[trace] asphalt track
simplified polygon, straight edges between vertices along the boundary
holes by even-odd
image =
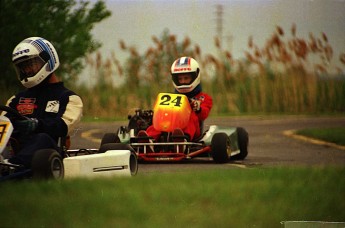
[[[185,162],[173,163],[161,163],[139,164],[139,168],[138,175],[153,172],[183,172],[187,170],[212,169],[247,168],[256,167],[287,166],[345,166],[345,147],[315,140],[296,136],[293,131],[300,129],[319,127],[332,127],[345,126],[345,117],[335,117],[285,116],[257,116],[253,117],[228,117],[216,118],[210,117],[205,123],[205,129],[210,125],[214,125],[245,128],[249,134],[249,153],[246,159],[242,161],[230,162],[226,164],[215,164],[212,160],[207,158],[193,159]],[[102,137],[104,133],[115,132],[119,126],[125,126],[128,122],[106,122],[98,123],[81,123],[71,136],[72,144],[72,149],[81,148],[98,148]]]

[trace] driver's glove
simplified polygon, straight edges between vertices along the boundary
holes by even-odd
[[[202,111],[201,110],[201,101],[193,99],[191,101],[191,106],[193,111],[198,112]]]
[[[17,132],[22,134],[23,135],[27,135],[35,131],[38,125],[38,120],[35,118],[27,118],[29,119],[21,120],[15,120],[13,124],[14,130]]]

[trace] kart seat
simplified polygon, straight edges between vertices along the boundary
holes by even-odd
[[[198,142],[204,135],[205,134],[204,129],[204,121],[200,121],[199,123],[200,129],[200,136],[196,138],[193,139],[192,142]]]
[[[65,157],[67,150],[70,149],[71,143],[71,139],[69,135],[68,135],[64,137],[60,137],[58,140],[58,144],[57,144],[60,151],[58,152],[62,155],[61,156]]]
[[[64,142],[65,147],[67,150],[70,149],[71,143],[71,139],[69,135],[68,134],[65,138],[65,144]]]

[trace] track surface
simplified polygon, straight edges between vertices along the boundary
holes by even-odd
[[[279,166],[294,166],[298,165],[307,166],[312,166],[335,165],[345,166],[345,147],[335,147],[324,144],[317,144],[309,140],[302,140],[286,135],[287,131],[307,128],[320,127],[330,127],[345,126],[345,117],[313,117],[299,116],[257,117],[237,117],[209,118],[205,123],[205,130],[210,125],[215,125],[245,128],[249,134],[249,153],[247,158],[243,161],[232,162],[225,164],[216,164],[210,159],[194,159],[189,161],[177,163],[163,163],[139,164],[139,168],[138,175],[153,172],[182,172],[188,170],[241,168]],[[115,132],[119,126],[125,126],[128,122],[107,122],[105,123],[81,123],[79,127],[71,137],[72,141],[72,148],[98,148],[102,137],[104,133]]]

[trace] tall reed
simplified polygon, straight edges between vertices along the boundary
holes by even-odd
[[[160,38],[153,36],[151,46],[142,54],[135,48],[127,45],[124,41],[120,41],[120,47],[129,57],[122,66],[114,54],[110,58],[104,59],[99,53],[95,56],[89,56],[88,62],[92,69],[93,78],[97,78],[97,83],[90,87],[81,86],[77,88],[84,99],[86,115],[98,117],[118,117],[123,116],[135,108],[152,108],[155,97],[159,92],[173,92],[170,73],[170,66],[175,59],[181,56],[192,56],[199,62],[201,69],[203,90],[214,98],[213,115],[251,113],[283,113],[304,114],[345,112],[345,77],[342,73],[342,68],[332,65],[333,59],[333,50],[326,35],[322,33],[320,39],[311,33],[307,39],[297,36],[296,26],[292,24],[290,36],[286,35],[284,30],[278,25],[263,47],[258,47],[250,36],[248,40],[248,49],[245,53],[245,58],[237,60],[233,59],[230,51],[222,49],[219,44],[219,40],[215,39],[215,45],[218,49],[218,55],[202,54],[199,46],[186,37],[179,42],[176,36],[165,30]],[[345,65],[345,53],[339,56],[341,62]],[[123,78],[123,83],[119,85],[114,78]]]

